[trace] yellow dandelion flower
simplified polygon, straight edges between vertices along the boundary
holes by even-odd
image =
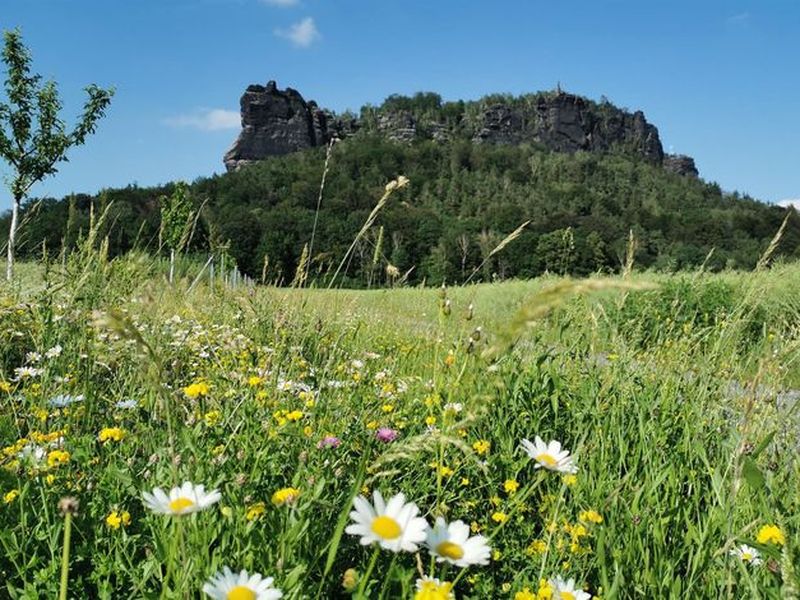
[[[431,426],[435,425],[437,420],[435,416],[427,416],[425,420],[426,425]]]
[[[262,377],[256,376],[250,376],[248,379],[248,385],[251,387],[256,387],[262,384],[264,380]]]
[[[515,593],[514,600],[537,600],[537,597],[531,591],[529,587],[525,587],[520,591]]]
[[[98,439],[101,443],[105,443],[111,441],[120,442],[126,437],[126,433],[123,429],[116,427],[110,428],[104,428],[100,431],[98,435]]]
[[[288,504],[292,504],[296,501],[300,494],[300,490],[292,487],[287,487],[276,491],[272,496],[271,500],[276,506],[280,506]]]
[[[785,535],[777,525],[770,524],[768,525],[764,525],[759,531],[757,535],[757,542],[761,544],[767,544],[784,545],[786,541]]]
[[[509,479],[504,482],[504,490],[507,494],[512,495],[517,491],[519,487],[519,483],[515,480]]]
[[[54,467],[63,464],[67,463],[70,459],[70,453],[66,451],[58,450],[54,450],[49,452],[47,456],[47,463],[49,467]]]
[[[390,404],[384,404],[382,407],[382,411],[385,413],[389,413],[393,411],[394,409],[394,405]]]
[[[12,489],[3,496],[4,503],[9,504],[13,502],[20,495],[18,489]]]
[[[188,397],[192,399],[208,395],[210,389],[208,385],[204,382],[198,382],[191,384],[183,389],[184,394]]]

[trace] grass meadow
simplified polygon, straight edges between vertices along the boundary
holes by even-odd
[[[557,277],[443,289],[408,288],[362,291],[213,286],[180,276],[169,286],[162,266],[140,253],[107,261],[102,252],[84,250],[62,262],[22,265],[17,282],[0,289],[0,598],[201,598],[265,598],[510,598],[797,598],[800,579],[800,485],[798,451],[800,380],[800,265],[779,265],[751,273],[634,274],[577,281]],[[215,574],[227,567],[272,579],[255,583]],[[532,451],[536,437],[561,444]],[[185,482],[202,489],[169,491]],[[358,524],[359,507],[372,521]]]

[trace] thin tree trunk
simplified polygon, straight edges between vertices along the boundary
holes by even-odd
[[[170,260],[169,279],[169,283],[172,284],[174,279],[175,254],[175,250],[171,248],[170,253]]]
[[[20,198],[14,198],[12,209],[12,216],[7,245],[7,262],[6,277],[8,282],[12,281],[13,275],[13,270],[15,255],[15,244],[18,225],[18,215],[20,207]]]

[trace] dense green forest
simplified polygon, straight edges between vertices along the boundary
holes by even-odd
[[[579,275],[620,269],[632,230],[636,245],[636,265],[666,270],[690,268],[705,263],[709,269],[752,268],[784,219],[787,210],[721,191],[720,186],[673,174],[625,152],[559,154],[534,146],[475,144],[461,138],[442,144],[427,139],[404,145],[365,131],[333,146],[310,262],[311,277],[320,281],[335,268],[381,195],[386,182],[403,173],[412,183],[391,197],[372,229],[357,245],[343,282],[352,286],[383,285],[408,272],[408,283],[463,282],[483,263],[471,280],[535,276],[546,271]],[[196,210],[188,253],[226,252],[246,274],[260,279],[267,259],[267,280],[289,283],[293,278],[305,246],[311,238],[326,150],[317,148],[281,157],[272,158],[236,172],[196,180],[187,188]],[[160,202],[175,186],[109,189],[96,196],[76,195],[62,199],[30,200],[24,208],[20,247],[21,256],[52,255],[74,246],[88,228],[91,211],[97,216],[109,207],[104,229],[112,256],[136,248],[159,251]],[[776,254],[792,258],[800,258],[800,217],[793,211]],[[502,239],[527,220],[531,222],[513,243],[486,260]],[[0,220],[0,245],[8,228],[8,214]]]

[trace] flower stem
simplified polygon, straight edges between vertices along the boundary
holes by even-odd
[[[376,563],[380,551],[380,547],[376,546],[367,569],[361,579],[355,598],[359,600],[363,600],[365,598],[364,593],[368,582]]]
[[[65,515],[64,530],[61,571],[60,586],[59,600],[66,600],[67,596],[69,569],[69,561],[71,534],[72,514],[68,511]]]

